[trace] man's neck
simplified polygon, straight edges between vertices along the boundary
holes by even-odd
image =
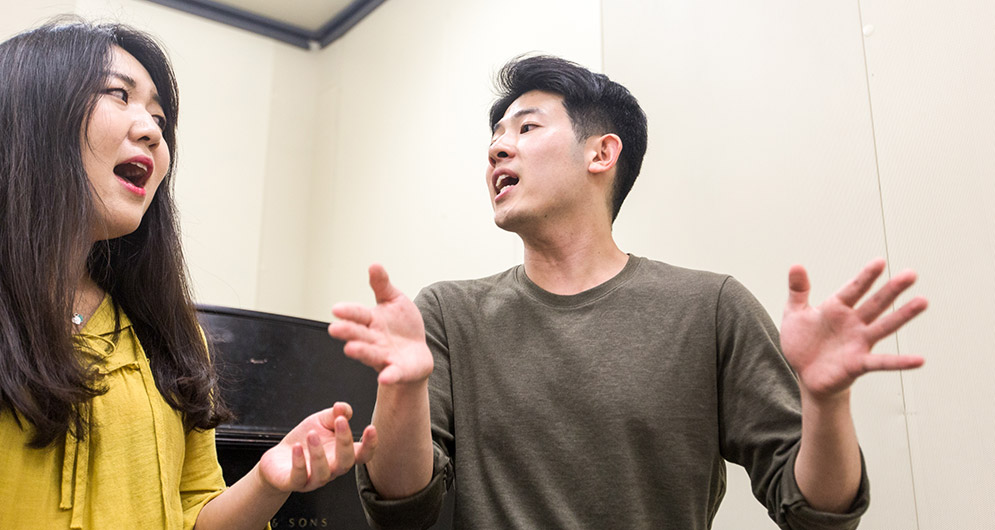
[[[558,240],[537,241],[523,238],[525,246],[524,259],[525,271],[528,277],[541,288],[554,294],[569,295],[576,294],[597,286],[617,275],[625,266],[629,257],[618,248],[612,237],[610,230],[603,234],[580,234]]]

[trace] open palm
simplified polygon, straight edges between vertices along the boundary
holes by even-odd
[[[260,476],[270,487],[283,492],[304,492],[314,490],[346,472],[355,464],[365,464],[372,457],[376,443],[376,431],[371,425],[366,428],[360,442],[354,442],[348,422],[352,414],[351,406],[344,403],[337,403],[332,407],[315,413],[307,417],[284,437],[281,442],[264,453],[259,463]]]
[[[431,353],[426,343],[424,325],[421,314],[411,300],[390,283],[388,275],[381,265],[372,265],[369,270],[370,285],[375,295],[376,306],[369,308],[354,304],[338,304],[332,308],[333,314],[341,319],[329,325],[329,334],[346,342],[343,353],[380,372],[378,381],[383,384],[422,382],[430,376],[434,365]]]
[[[796,265],[789,272],[789,298],[784,313],[781,329],[781,345],[786,358],[798,374],[802,388],[814,396],[830,396],[848,389],[856,379],[867,372],[885,370],[898,370],[918,367],[924,363],[922,357],[906,355],[880,355],[870,354],[875,343],[896,331],[926,308],[926,299],[915,297],[897,310],[882,316],[892,305],[898,296],[915,282],[916,276],[913,271],[904,271],[896,275],[864,302],[857,305],[885,269],[885,261],[879,259],[871,262],[852,280],[818,306],[810,306],[808,300],[810,287],[807,273],[803,267]]]

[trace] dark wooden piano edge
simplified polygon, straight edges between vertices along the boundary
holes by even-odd
[[[201,313],[243,317],[254,319],[258,319],[262,318],[270,321],[300,325],[324,329],[328,327],[329,323],[321,321],[259,311],[197,303],[195,306],[196,310]]]

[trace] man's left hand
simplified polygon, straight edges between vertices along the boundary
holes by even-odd
[[[808,304],[810,285],[806,270],[798,264],[789,270],[789,296],[781,326],[781,343],[784,354],[799,376],[802,391],[815,398],[829,398],[846,391],[859,376],[872,371],[911,369],[921,366],[924,361],[920,356],[872,354],[871,350],[875,343],[893,333],[927,308],[927,301],[921,297],[915,297],[896,311],[882,316],[892,305],[898,296],[916,281],[915,271],[907,270],[897,274],[865,301],[858,303],[885,269],[885,260],[877,259],[868,264],[857,276],[816,308]]]

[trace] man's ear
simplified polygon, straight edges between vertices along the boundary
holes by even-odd
[[[599,137],[593,137],[589,139],[588,148],[593,150],[593,155],[588,170],[592,173],[603,173],[612,169],[616,165],[622,149],[622,140],[615,134],[606,134]]]

